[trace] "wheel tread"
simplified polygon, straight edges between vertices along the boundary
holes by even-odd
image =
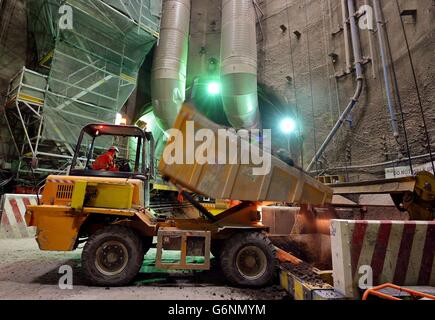
[[[270,240],[264,232],[242,232],[235,235],[226,241],[226,242],[222,249],[220,256],[221,268],[223,273],[231,284],[236,286],[251,287],[263,287],[269,285],[275,277],[278,265],[278,261],[276,258],[276,249]],[[237,251],[235,248],[241,248],[243,245],[251,243],[258,243],[259,241],[264,243],[267,249],[272,254],[272,266],[268,269],[266,278],[262,279],[263,277],[254,281],[250,281],[242,278],[236,270],[235,264],[233,258]]]
[[[144,250],[144,245],[142,240],[133,230],[123,226],[112,225],[103,228],[95,232],[88,240],[82,252],[82,268],[86,279],[91,283],[100,286],[122,286],[130,283],[139,272],[143,262]],[[110,279],[94,270],[93,263],[94,265],[93,251],[95,247],[105,234],[121,237],[125,240],[132,242],[132,247],[134,247],[137,252],[133,252],[133,257],[131,258],[136,260],[122,272],[122,278],[114,279]]]

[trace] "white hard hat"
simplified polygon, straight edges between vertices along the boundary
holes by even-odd
[[[119,153],[120,152],[118,147],[114,146],[111,146],[109,149],[109,151],[116,151],[114,152]]]

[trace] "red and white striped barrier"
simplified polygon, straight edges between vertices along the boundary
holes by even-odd
[[[347,297],[358,297],[362,288],[360,284],[370,284],[374,286],[386,283],[392,283],[402,286],[435,286],[435,267],[434,263],[435,241],[435,221],[367,221],[331,220],[331,240],[334,282],[335,289]]]
[[[35,236],[35,227],[27,227],[24,217],[26,210],[26,206],[31,205],[37,205],[37,195],[32,195],[4,194],[0,201],[0,239],[9,239],[30,238]]]

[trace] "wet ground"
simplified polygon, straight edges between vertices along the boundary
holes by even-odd
[[[278,285],[258,290],[234,288],[227,286],[219,269],[216,265],[216,261],[212,260],[212,267],[210,271],[198,272],[175,272],[169,273],[155,269],[152,265],[156,250],[152,248],[145,258],[141,271],[131,286],[119,288],[105,288],[88,286],[82,274],[80,267],[81,249],[71,252],[46,252],[40,251],[34,239],[20,239],[18,240],[0,240],[0,299],[93,299],[126,300],[132,299],[195,300],[199,299],[228,300],[274,300],[287,299],[287,295]],[[59,273],[59,268],[65,265],[71,266],[73,271],[73,288],[63,290],[58,286],[63,274]]]

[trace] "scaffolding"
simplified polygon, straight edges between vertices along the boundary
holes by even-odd
[[[158,38],[161,4],[161,0],[133,0],[127,1],[97,0],[93,1],[81,0],[28,0],[29,27],[36,41],[38,63],[37,72],[25,68],[12,79],[8,92],[5,110],[5,118],[20,157],[19,172],[28,171],[30,166],[35,173],[64,173],[74,152],[75,143],[82,127],[89,123],[114,123],[118,114],[136,87],[139,70]],[[62,25],[60,19],[71,19],[70,24]],[[96,148],[106,148],[110,141],[103,142]]]
[[[21,155],[18,168],[22,170],[21,162],[21,158],[27,157],[32,160],[30,163],[32,167],[36,167],[37,157],[38,154],[42,155],[44,152],[41,143],[41,136],[43,120],[43,109],[48,81],[48,77],[25,68],[24,68],[12,78],[7,92],[5,110],[4,114],[7,126],[13,139],[12,139],[18,154]]]

